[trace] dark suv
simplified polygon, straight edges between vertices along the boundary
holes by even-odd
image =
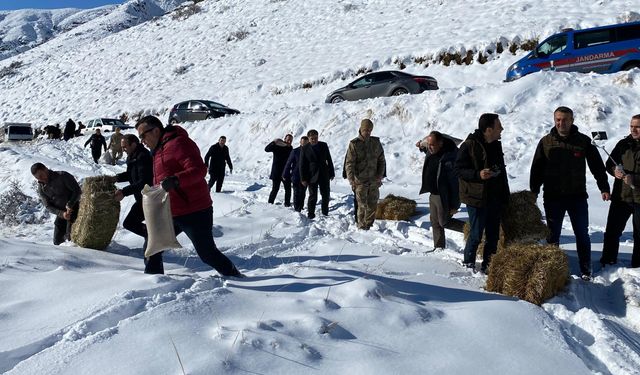
[[[232,115],[241,113],[238,110],[230,108],[226,106],[216,102],[205,100],[188,100],[174,105],[170,112],[168,121],[171,124],[196,121],[221,117],[228,115]]]

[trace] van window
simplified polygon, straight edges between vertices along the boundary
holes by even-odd
[[[617,29],[617,40],[619,41],[623,41],[635,39],[640,39],[640,24],[635,25],[625,26],[624,26]]]
[[[541,44],[536,50],[538,57],[546,57],[554,53],[560,52],[566,48],[567,40],[567,34],[555,36],[550,38]]]
[[[17,135],[31,135],[32,131],[31,127],[23,126],[10,126],[9,129],[9,133],[11,133]]]
[[[580,33],[576,33],[574,37],[574,48],[577,49],[584,48],[613,42],[613,29],[607,29],[605,30],[600,30],[584,32]]]

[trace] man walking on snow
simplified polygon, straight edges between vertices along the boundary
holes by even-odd
[[[164,127],[161,121],[155,116],[146,116],[139,120],[136,126],[141,141],[152,151],[153,161],[154,184],[160,184],[164,190],[169,193],[171,210],[176,236],[183,231],[192,242],[196,251],[203,262],[217,270],[221,275],[243,277],[232,262],[222,253],[218,250],[212,234],[213,218],[212,202],[205,178],[207,170],[196,143],[188,137],[187,131],[178,126],[171,125]]]
[[[587,281],[591,279],[591,245],[588,229],[589,218],[586,185],[586,163],[595,178],[603,200],[607,202],[610,198],[610,188],[607,178],[605,166],[596,147],[591,143],[591,139],[578,131],[578,127],[574,125],[573,111],[569,107],[560,106],[554,112],[554,127],[540,141],[536,149],[530,172],[530,189],[534,194],[538,195],[543,184],[544,192],[543,198],[546,220],[550,232],[546,242],[559,246],[560,237],[564,215],[568,213],[576,239],[576,244],[581,275],[583,279]]]
[[[369,230],[375,219],[377,205],[379,197],[379,188],[382,184],[382,180],[384,176],[386,168],[386,162],[383,148],[378,137],[371,136],[373,128],[373,122],[369,119],[362,119],[359,130],[359,136],[351,140],[348,146],[345,162],[345,169],[348,180],[355,194],[358,203],[357,220],[358,229]]]

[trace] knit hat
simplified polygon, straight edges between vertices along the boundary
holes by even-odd
[[[360,131],[365,130],[363,129],[372,130],[373,128],[373,124],[371,120],[369,119],[363,119],[361,122],[359,130]]]

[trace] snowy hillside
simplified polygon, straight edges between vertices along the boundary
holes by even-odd
[[[130,0],[121,5],[108,5],[92,9],[77,9],[71,8],[51,10],[26,9],[0,12],[0,61],[33,48],[54,38],[70,39],[77,43],[86,39],[93,41],[147,21],[174,9],[185,0]]]
[[[53,218],[36,225],[0,226],[0,285],[0,371],[12,374],[220,374],[313,374],[640,374],[640,271],[628,268],[633,239],[630,222],[621,239],[621,265],[600,272],[598,262],[609,203],[600,201],[594,179],[587,176],[595,278],[591,284],[578,281],[575,239],[566,219],[560,244],[569,256],[573,280],[565,292],[540,307],[484,291],[485,277],[461,268],[463,235],[447,231],[447,250],[434,252],[426,196],[418,196],[423,156],[413,144],[433,129],[463,138],[476,127],[481,112],[498,112],[505,128],[502,139],[512,192],[528,188],[529,167],[538,140],[552,128],[552,110],[561,105],[572,107],[581,131],[607,130],[607,150],[628,133],[629,118],[640,111],[640,70],[607,75],[542,72],[508,83],[502,82],[507,67],[526,53],[516,48],[525,41],[541,39],[565,27],[583,28],[614,23],[640,11],[635,1],[565,2],[409,0],[400,3],[368,0],[349,1],[259,0],[248,2],[207,0],[114,34],[88,24],[118,18],[131,1],[44,44],[0,62],[0,68],[20,61],[13,74],[0,78],[0,121],[32,122],[37,125],[107,116],[157,114],[166,122],[170,106],[185,99],[214,99],[242,111],[240,115],[183,125],[204,153],[221,135],[226,135],[235,170],[225,178],[224,193],[213,193],[215,242],[248,277],[245,281],[223,280],[200,261],[186,236],[177,237],[185,247],[165,253],[165,276],[143,275],[142,240],[120,227],[105,253],[70,245],[52,247]],[[418,214],[409,222],[377,221],[370,232],[358,231],[352,219],[353,200],[349,186],[340,177],[333,181],[330,215],[313,221],[282,206],[282,191],[275,205],[268,205],[270,155],[262,151],[268,142],[291,131],[296,141],[312,127],[329,144],[339,176],[346,148],[363,117],[371,118],[386,150],[387,176],[380,195],[393,193],[418,200]],[[94,165],[83,137],[64,142],[0,143],[0,192],[6,192],[14,180],[34,197],[29,167],[37,161],[81,178],[124,171],[124,165]],[[418,94],[325,105],[325,95],[367,70],[397,69],[403,65],[408,72],[431,75],[437,79],[441,90]],[[471,66],[434,62],[445,54],[466,56],[469,50],[473,57]],[[121,220],[133,202],[125,198]],[[464,207],[457,217],[466,219]]]

